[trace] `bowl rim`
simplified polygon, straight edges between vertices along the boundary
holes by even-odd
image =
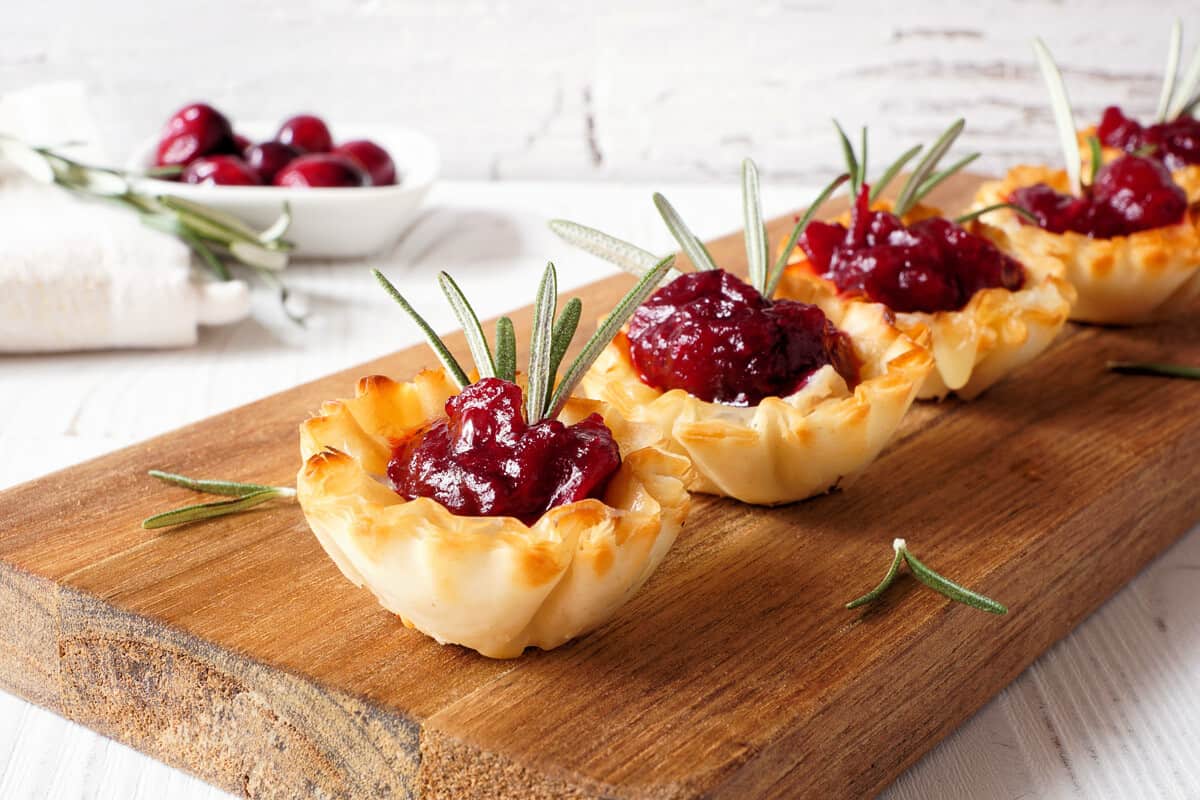
[[[130,181],[145,191],[155,194],[168,194],[199,200],[206,198],[225,201],[250,200],[281,202],[301,198],[315,199],[336,197],[347,199],[369,195],[378,198],[389,195],[404,195],[428,189],[439,176],[441,162],[439,149],[431,137],[416,128],[385,123],[351,122],[339,124],[339,128],[349,131],[350,135],[340,140],[374,139],[387,148],[400,173],[417,176],[392,185],[355,187],[288,187],[268,185],[250,186],[226,186],[184,183],[164,180],[144,175],[160,138],[157,134],[145,138],[134,147],[125,162],[125,169],[131,172]],[[272,132],[277,124],[260,120],[249,120],[238,125],[238,132]],[[407,140],[405,148],[395,147],[389,139]]]

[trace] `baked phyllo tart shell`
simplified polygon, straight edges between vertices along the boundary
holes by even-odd
[[[328,402],[300,427],[302,465],[297,478],[297,496],[311,529],[344,575],[358,586],[366,586],[386,609],[439,642],[460,644],[493,658],[518,657],[527,646],[551,649],[602,624],[646,582],[675,540],[688,510],[687,461],[654,445],[658,436],[651,426],[631,424],[598,402],[572,398],[559,418],[568,425],[594,412],[603,415],[622,451],[622,462],[601,499],[589,499],[550,509],[531,526],[511,517],[457,517],[431,498],[408,500],[391,490],[384,479],[392,445],[445,414],[442,406],[457,390],[440,371],[429,370],[402,384],[378,375],[359,380],[355,398]]]
[[[1193,201],[1179,224],[1106,239],[1094,239],[1076,232],[1052,233],[1033,225],[1022,224],[1018,215],[1010,209],[997,209],[982,217],[995,232],[994,241],[1032,270],[1064,277],[1079,294],[1071,313],[1071,319],[1089,323],[1127,325],[1158,321],[1196,308],[1200,299],[1200,209]],[[1060,192],[1069,192],[1066,171],[1027,165],[1015,167],[1002,180],[985,183],[976,194],[976,209],[1006,200],[1015,189],[1043,182]],[[1200,184],[1200,173],[1189,168],[1185,191],[1192,200]]]
[[[890,312],[898,329],[913,338],[927,331],[933,366],[916,395],[921,399],[942,399],[951,392],[970,401],[1011,372],[1036,358],[1051,343],[1066,323],[1075,291],[1055,273],[1050,263],[1036,270],[1022,258],[1028,276],[1024,287],[1014,292],[999,287],[978,291],[961,310],[930,312]],[[815,304],[830,314],[846,313],[842,309],[858,305],[881,305],[863,299],[842,297],[833,283],[816,275],[802,248],[795,247],[777,292],[778,296]],[[906,225],[931,216],[941,216],[937,210],[919,205],[903,218]],[[976,223],[971,231],[995,240],[998,232]],[[874,207],[890,210],[890,204],[883,200]]]
[[[664,392],[643,382],[630,356],[628,337],[620,333],[597,360],[582,382],[583,394],[613,406],[623,418],[654,425],[673,452],[687,457],[693,468],[690,490],[731,497],[751,504],[772,505],[793,502],[842,486],[863,471],[892,437],[932,363],[927,350],[895,329],[878,307],[851,308],[834,323],[851,338],[861,363],[861,382],[852,392],[831,365],[817,369],[801,389],[786,398],[770,397],[753,407],[737,407],[707,402],[678,389]]]

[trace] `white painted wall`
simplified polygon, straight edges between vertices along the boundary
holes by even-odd
[[[1190,15],[1189,45],[1200,39],[1198,0],[980,0],[838,1],[781,0],[681,2],[634,0],[582,3],[485,0],[286,0],[184,2],[147,0],[52,0],[36,3],[0,0],[0,92],[55,77],[87,80],[111,150],[123,154],[137,139],[155,132],[169,113],[188,99],[207,98],[237,118],[279,118],[304,108],[323,112],[333,120],[394,121],[421,127],[441,141],[448,177],[728,180],[742,155],[753,154],[769,176],[813,181],[829,174],[839,157],[827,120],[835,114],[849,126],[870,122],[879,159],[931,137],[958,114],[969,118],[965,146],[983,149],[993,170],[1020,159],[1055,158],[1052,124],[1028,45],[1032,35],[1042,34],[1061,61],[1082,118],[1090,119],[1110,100],[1147,114],[1154,107],[1170,20]]]

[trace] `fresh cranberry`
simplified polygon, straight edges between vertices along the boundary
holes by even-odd
[[[522,392],[519,385],[488,377],[471,385],[445,403],[446,416],[395,448],[387,470],[393,489],[408,499],[423,497],[434,499],[454,513],[466,516],[514,516],[530,524],[548,509],[591,497],[600,497],[621,462],[618,445],[600,416],[593,414],[571,426],[550,418],[528,426],[522,412]]]
[[[367,140],[353,140],[339,145],[333,152],[347,157],[359,164],[370,176],[372,185],[379,186],[396,184],[396,171],[394,163],[388,152],[374,142]]]
[[[981,289],[995,287],[1017,290],[1024,284],[1024,269],[988,240],[942,218],[929,218],[906,226],[896,214],[869,208],[869,187],[864,186],[854,204],[849,228],[837,223],[811,222],[798,242],[819,274],[833,282],[843,294],[862,296],[901,312],[959,310]]]
[[[225,155],[217,155],[198,158],[189,164],[184,170],[182,177],[183,182],[193,184],[222,185],[262,185],[258,175],[247,163],[237,156]]]
[[[1173,180],[1167,169],[1161,162],[1145,157],[1125,155],[1103,166],[1098,172],[1092,186],[1086,187],[1082,196],[1076,197],[1059,193],[1044,183],[1017,189],[1008,200],[1030,212],[1037,220],[1038,226],[1053,233],[1075,232],[1097,239],[1106,239],[1175,224],[1181,221],[1188,205],[1185,192]]]
[[[1170,121],[1144,126],[1126,115],[1119,107],[1111,106],[1104,110],[1097,132],[1097,137],[1103,145],[1133,153],[1138,153],[1163,161],[1169,169],[1176,170],[1188,165],[1200,165],[1200,121],[1186,114]]]
[[[212,154],[232,153],[236,152],[232,129],[227,118],[211,106],[200,102],[183,107],[169,119],[162,133],[156,152],[156,165],[161,166],[185,165],[199,157]]]
[[[355,163],[345,156],[336,156],[332,154],[313,154],[306,156],[301,156],[284,167],[275,177],[275,186],[293,186],[317,188],[367,186],[372,179]]]
[[[239,133],[233,133],[233,142],[237,153],[245,157],[248,150],[253,144],[249,138]]]
[[[814,306],[790,300],[769,301],[751,286],[723,270],[686,273],[659,290],[637,309],[629,324],[630,355],[644,382],[662,390],[681,389],[705,401],[741,406],[756,405],[768,396],[788,396],[800,388],[814,371],[829,363],[853,386],[858,382],[858,365],[850,341]]]
[[[275,138],[281,143],[292,146],[303,153],[325,153],[331,151],[333,144],[332,136],[326,124],[321,118],[311,115],[298,115],[290,118],[281,126]]]
[[[298,151],[291,147],[276,141],[270,141],[252,145],[245,150],[245,158],[250,167],[257,173],[264,184],[271,184],[280,170],[300,155]]]
[[[285,166],[274,178],[274,185],[281,186],[318,188],[335,187],[360,187],[369,185],[370,179],[366,172],[354,162],[343,156],[331,154],[309,154],[295,159]]]

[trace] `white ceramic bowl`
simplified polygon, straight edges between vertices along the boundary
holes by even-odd
[[[363,139],[373,140],[388,151],[396,165],[399,182],[392,186],[352,188],[311,188],[193,185],[147,178],[132,180],[137,190],[149,194],[177,196],[232,213],[254,227],[264,228],[277,218],[285,201],[289,202],[294,221],[285,237],[296,245],[295,255],[303,257],[357,258],[390,249],[413,218],[439,170],[439,153],[432,139],[414,130],[395,126],[333,124],[335,142]],[[128,170],[139,173],[152,166],[159,136],[155,135],[138,147],[127,163]],[[279,123],[237,124],[236,130],[256,142],[272,138]]]

